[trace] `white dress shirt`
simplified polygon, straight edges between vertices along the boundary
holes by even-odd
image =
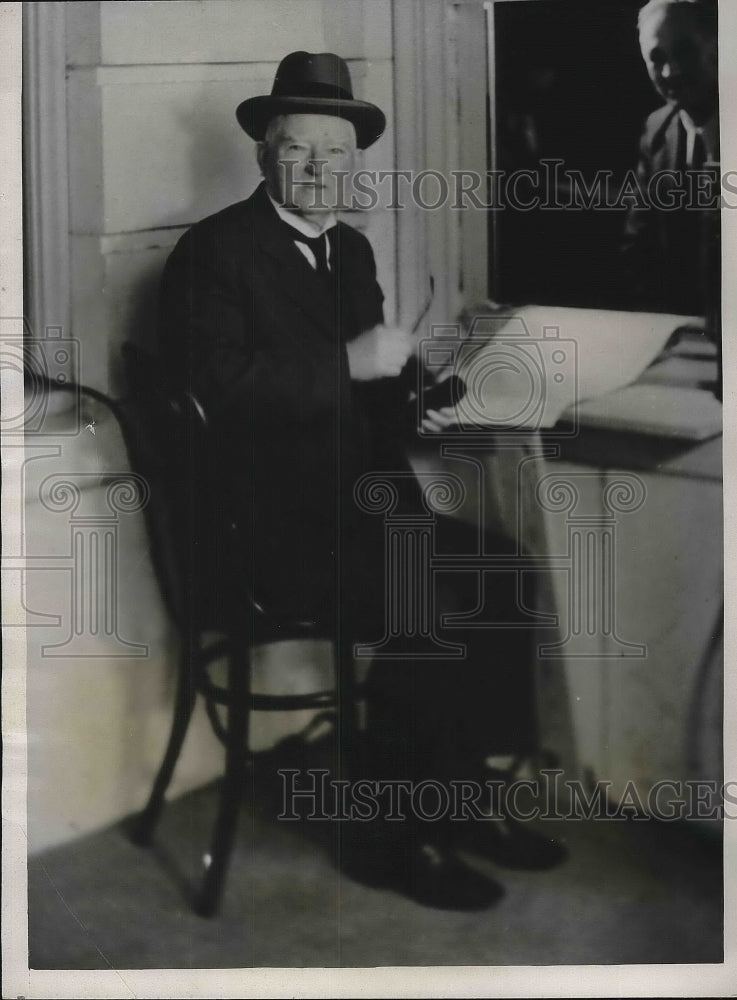
[[[332,211],[326,213],[324,220],[319,227],[296,213],[285,208],[276,201],[267,191],[268,198],[281,219],[295,230],[295,244],[305,257],[314,271],[317,267],[317,261],[310,247],[305,243],[299,241],[299,233],[313,239],[325,234],[329,229],[336,225],[336,218]],[[330,241],[326,239],[326,258],[330,270]]]
[[[689,169],[693,164],[696,136],[700,134],[704,143],[707,161],[718,161],[719,157],[718,128],[718,122],[716,114],[702,126],[697,127],[686,111],[682,109],[679,113],[680,119],[685,129],[687,138],[686,157],[686,165]]]

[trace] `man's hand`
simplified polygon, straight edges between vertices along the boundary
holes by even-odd
[[[346,344],[350,375],[353,380],[368,381],[388,377],[398,377],[414,349],[414,341],[410,333],[402,329],[382,326],[377,326],[354,339]]]
[[[421,429],[427,432],[441,432],[457,422],[457,416],[453,407],[444,407],[438,410],[428,409],[421,423]]]

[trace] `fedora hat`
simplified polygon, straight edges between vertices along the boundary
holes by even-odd
[[[257,141],[263,141],[269,121],[275,116],[285,114],[324,114],[345,118],[355,126],[358,148],[367,148],[381,136],[386,124],[385,114],[375,105],[354,99],[348,65],[343,59],[332,53],[312,53],[297,51],[286,56],[278,67],[271,94],[250,98],[242,102],[236,110],[237,120],[246,133]]]

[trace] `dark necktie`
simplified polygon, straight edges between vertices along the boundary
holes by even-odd
[[[317,237],[313,238],[304,235],[300,232],[290,226],[291,232],[291,238],[295,241],[308,247],[313,253],[316,263],[316,270],[318,274],[327,275],[331,272],[328,267],[327,252],[327,234],[324,233]]]

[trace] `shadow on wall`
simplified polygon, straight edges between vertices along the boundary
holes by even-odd
[[[260,181],[255,145],[241,130],[235,119],[235,106],[246,96],[229,81],[221,85],[210,84],[197,90],[175,113],[177,142],[167,155],[170,173],[170,186],[179,202],[173,200],[151,219],[151,244],[139,253],[140,261],[133,270],[126,291],[125,316],[120,334],[120,343],[114,344],[110,360],[112,393],[117,396],[127,392],[119,347],[127,340],[147,350],[155,350],[157,339],[159,285],[165,261],[184,230],[193,223],[250,195]]]
[[[161,260],[137,278],[128,290],[129,300],[128,319],[123,329],[121,342],[115,345],[110,355],[110,382],[112,395],[116,398],[125,398],[128,394],[128,388],[124,372],[121,349],[124,342],[129,341],[142,348],[154,352],[157,341],[158,307],[159,286],[165,260],[172,247],[168,245],[161,248]]]

